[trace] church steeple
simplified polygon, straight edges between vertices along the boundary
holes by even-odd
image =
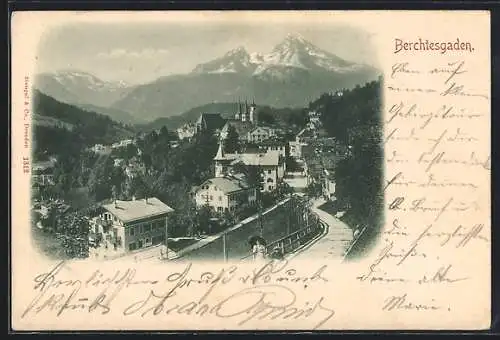
[[[240,120],[241,118],[241,109],[240,100],[238,97],[238,105],[237,103],[238,107],[237,112],[236,111],[235,118],[236,120]]]
[[[221,140],[219,143],[219,147],[216,155],[214,159],[215,161],[219,160],[223,160],[225,159],[224,157],[223,144]]]
[[[225,163],[225,158],[223,148],[223,143],[221,139],[219,142],[219,148],[217,153],[214,159],[215,163],[214,172],[215,177],[224,177],[226,170]]]

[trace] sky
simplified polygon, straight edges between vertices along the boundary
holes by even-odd
[[[54,72],[60,70],[78,70],[88,72],[106,81],[124,81],[131,84],[138,84],[152,81],[160,76],[189,73],[197,64],[212,60],[223,55],[229,50],[242,46],[246,48],[249,53],[254,52],[266,53],[285,38],[287,34],[299,34],[317,46],[347,60],[378,66],[373,57],[373,48],[371,44],[370,33],[344,24],[336,24],[334,20],[313,25],[309,22],[270,22],[266,20],[226,20],[184,21],[180,20],[169,22],[165,21],[161,22],[108,22],[84,22],[68,24],[51,29],[44,33],[37,49],[37,72]]]

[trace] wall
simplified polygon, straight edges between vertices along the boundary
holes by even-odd
[[[297,230],[304,226],[303,218],[297,209],[291,209],[291,203],[289,201],[280,206],[263,215],[263,237],[269,243],[276,241]],[[250,236],[259,235],[260,224],[259,219],[255,219],[234,230],[227,233],[226,237],[227,255],[228,259],[241,259],[246,256],[250,256],[250,246],[248,243]],[[223,240],[221,237],[203,247],[186,254],[178,260],[183,261],[202,261],[223,260]],[[290,226],[288,229],[288,223],[290,219]]]
[[[157,218],[153,220],[145,221],[131,225],[128,225],[125,227],[124,238],[123,237],[124,242],[123,246],[126,251],[129,251],[129,243],[135,242],[137,247],[138,240],[142,240],[146,238],[151,238],[159,236],[163,236],[164,238],[165,232],[165,223],[166,217],[160,217],[162,218]],[[150,230],[146,232],[140,232],[139,226],[144,226],[149,224]],[[135,227],[135,231],[134,236],[130,235],[130,228]],[[154,227],[152,223],[161,223],[161,227]],[[144,244],[142,248],[145,248]]]

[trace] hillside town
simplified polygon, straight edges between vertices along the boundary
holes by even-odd
[[[219,113],[202,113],[196,121],[187,123],[171,133],[164,128],[149,134],[144,133],[109,144],[95,144],[84,150],[88,157],[109,164],[105,173],[114,184],[108,194],[98,195],[100,187],[94,189],[97,199],[80,207],[74,202],[67,201],[53,189],[57,186],[57,156],[50,156],[48,160],[33,165],[32,173],[34,224],[39,231],[54,235],[70,248],[70,256],[107,260],[128,256],[164,260],[189,258],[222,238],[224,244],[217,250],[225,260],[236,257],[247,259],[261,245],[266,256],[282,258],[313,242],[329,229],[340,225],[341,237],[335,247],[339,256],[344,256],[363,230],[362,225],[350,226],[339,222],[348,206],[334,208],[336,200],[336,165],[348,157],[352,146],[338,142],[324,130],[320,113],[312,109],[304,112],[304,125],[287,129],[282,126],[259,121],[259,108],[254,101],[238,102],[231,117],[226,119]],[[146,178],[157,176],[147,150],[151,138],[162,139],[157,145],[170,150],[181,150],[199,142],[197,138],[205,138],[206,145],[213,143],[213,153],[210,157],[206,174],[187,189],[187,200],[184,206],[173,207],[179,198],[167,202],[155,196],[170,197],[148,187]],[[247,239],[232,239],[239,244],[228,244],[225,238],[230,236],[235,228],[248,229]],[[65,231],[64,226],[69,215],[73,224],[76,215],[80,216],[78,230]],[[284,228],[271,218],[275,209],[288,218]],[[328,219],[320,216],[325,213],[319,206],[327,207],[327,215],[335,221],[328,226]],[[264,229],[274,230],[266,240]],[[330,96],[342,98],[341,91]],[[181,220],[180,214],[189,221]],[[253,223],[254,227],[244,227]]]

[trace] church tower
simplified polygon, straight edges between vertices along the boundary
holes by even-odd
[[[223,177],[225,173],[225,166],[226,160],[224,155],[223,146],[223,142],[221,139],[219,142],[219,147],[216,155],[214,159],[215,163],[215,177]]]
[[[249,112],[249,119],[252,123],[257,124],[257,107],[255,103],[255,101],[254,99],[250,107]]]
[[[240,99],[238,99],[238,107],[237,111],[235,115],[235,120],[240,120],[241,118],[241,108]]]
[[[245,108],[242,108],[241,119],[242,122],[247,121],[247,112],[243,109]],[[242,105],[243,107],[243,104]]]

